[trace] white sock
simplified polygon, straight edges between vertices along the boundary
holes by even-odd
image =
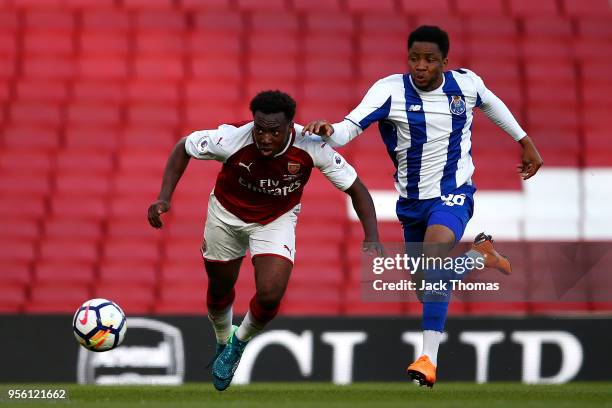
[[[426,355],[430,360],[434,366],[437,366],[437,357],[439,345],[441,341],[442,336],[442,332],[431,330],[423,330],[423,346],[422,355]]]
[[[236,332],[236,336],[239,340],[243,341],[247,341],[257,334],[263,330],[265,324],[259,322],[254,319],[250,311],[248,311],[241,324]]]
[[[209,310],[208,313],[208,318],[212,324],[214,329],[217,342],[221,344],[226,344],[229,336],[231,335],[232,325],[233,310],[231,305],[223,310],[219,311]]]

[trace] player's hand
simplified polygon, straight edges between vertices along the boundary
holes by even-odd
[[[153,227],[158,229],[162,228],[163,224],[160,215],[170,210],[170,203],[164,200],[157,200],[152,203],[148,209],[148,218],[149,224]]]
[[[385,257],[386,255],[383,245],[378,241],[364,241],[362,244],[362,251],[367,254],[373,256],[381,257]]]
[[[315,134],[322,137],[330,137],[334,133],[334,129],[332,125],[328,122],[324,120],[316,120],[318,121],[313,121],[308,124],[303,128],[302,133],[302,137],[308,133]]]
[[[543,164],[543,161],[540,155],[535,146],[529,137],[526,136],[518,142],[523,146],[523,149],[521,157],[522,164],[517,166],[517,171],[523,180],[527,180],[537,173],[537,172]]]

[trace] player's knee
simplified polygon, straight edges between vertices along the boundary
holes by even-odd
[[[268,289],[258,290],[256,294],[257,303],[264,309],[270,310],[278,308],[283,295],[282,291],[273,289],[273,288]]]

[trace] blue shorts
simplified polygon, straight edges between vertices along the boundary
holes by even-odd
[[[436,198],[422,200],[400,197],[396,205],[396,211],[398,218],[402,225],[403,229],[405,242],[423,242],[426,230],[429,225],[441,224],[447,227],[453,231],[455,236],[455,242],[459,241],[463,235],[466,227],[473,214],[474,203],[473,195],[476,190],[475,186],[464,184],[449,194]]]

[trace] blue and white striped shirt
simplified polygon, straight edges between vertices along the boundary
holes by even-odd
[[[395,74],[379,80],[372,86],[358,106],[339,124],[334,124],[334,133],[331,138],[332,145],[342,146],[359,134],[373,122],[379,122],[379,129],[388,152],[396,167],[396,188],[402,197],[428,199],[448,194],[466,183],[470,183],[474,168],[471,155],[471,131],[474,108],[480,107],[487,116],[517,140],[526,135],[505,105],[490,91],[486,88],[481,78],[467,69],[445,72],[441,87],[428,92],[420,90],[413,84],[410,74]]]

